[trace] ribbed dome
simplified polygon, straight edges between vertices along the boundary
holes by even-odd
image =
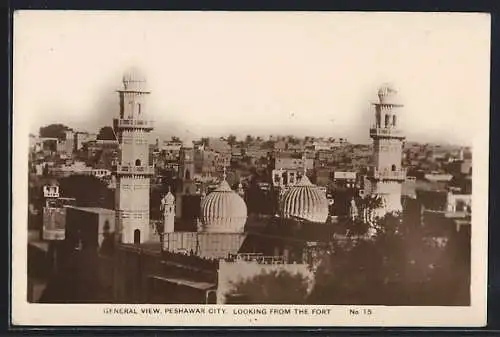
[[[226,180],[223,180],[220,185],[203,199],[201,206],[202,228],[199,230],[205,232],[230,233],[234,233],[243,232],[247,217],[247,207],[244,201],[237,193],[232,190]]]
[[[381,104],[394,104],[399,105],[400,103],[398,92],[394,87],[392,84],[385,83],[387,84],[384,84],[379,88],[378,93],[379,100]]]
[[[284,194],[281,205],[281,210],[283,218],[299,218],[313,222],[320,223],[325,223],[328,217],[329,212],[328,205],[328,201],[324,192],[310,182],[306,175],[303,175],[300,181]]]
[[[123,75],[122,79],[125,90],[144,90],[146,86],[146,77],[139,68],[132,67],[128,69],[127,70]]]

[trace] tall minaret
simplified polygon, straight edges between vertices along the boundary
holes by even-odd
[[[141,243],[148,240],[150,232],[150,209],[149,205],[150,195],[150,178],[154,172],[153,167],[149,162],[149,133],[153,128],[152,122],[145,118],[145,107],[146,99],[150,92],[146,90],[146,78],[133,68],[123,76],[123,88],[118,90],[120,102],[119,118],[114,119],[114,129],[120,145],[120,155],[116,169],[117,183],[115,201],[117,232],[119,241],[123,243]]]
[[[382,216],[387,213],[398,212],[402,211],[401,197],[402,191],[402,184],[406,177],[406,172],[402,167],[402,148],[405,137],[398,128],[399,111],[403,106],[398,100],[398,93],[391,85],[383,85],[378,91],[379,102],[373,103],[375,110],[375,123],[370,130],[370,136],[373,140],[373,166],[368,177],[372,183],[372,194],[381,197],[382,203],[382,207],[375,211],[375,215]]]

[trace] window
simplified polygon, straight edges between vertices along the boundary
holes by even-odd
[[[393,123],[392,123],[395,128],[396,125],[396,115],[393,115]]]
[[[135,229],[137,230],[134,230],[134,244],[139,244],[140,242],[140,238],[141,234],[139,229]]]
[[[389,124],[389,120],[390,116],[389,115],[385,115],[385,126],[386,128]]]
[[[139,159],[138,158],[135,162],[135,166],[141,166],[141,160]]]
[[[393,171],[396,171],[396,166],[394,163],[391,167],[392,172]]]

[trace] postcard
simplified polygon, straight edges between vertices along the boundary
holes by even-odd
[[[50,11],[23,10],[15,12],[13,32],[13,137],[12,282],[11,296],[13,326],[118,326],[359,327],[368,326],[443,327],[482,326],[486,324],[490,62],[490,15],[477,13],[157,11]]]

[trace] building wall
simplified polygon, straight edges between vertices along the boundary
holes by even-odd
[[[294,274],[301,274],[311,280],[311,286],[312,282],[313,274],[310,272],[307,264],[260,264],[256,262],[241,261],[235,262],[229,262],[221,261],[219,266],[217,296],[217,304],[222,304],[226,303],[226,296],[233,288],[233,284],[255,276],[261,273],[279,270],[284,270]]]
[[[245,234],[221,233],[208,233],[186,232],[175,232],[166,234],[164,238],[164,248],[166,251],[191,253],[192,252],[198,256],[205,258],[226,258],[230,254],[234,254],[238,253],[246,236]]]
[[[402,195],[402,188],[401,183],[394,181],[386,181],[382,182],[378,182],[373,185],[373,191],[376,195],[380,195],[383,199],[385,204],[385,209],[388,211],[402,211],[401,197]]]
[[[90,248],[97,249],[98,245],[98,233],[99,219],[98,214],[71,207],[66,207],[66,224],[67,222],[66,231],[66,240],[70,247],[77,247],[81,241],[82,248],[86,249]]]
[[[116,194],[115,199],[116,205],[115,209],[117,210],[116,219],[117,223],[121,226],[118,230],[121,234],[121,238],[124,242],[133,243],[135,230],[139,230],[141,242],[149,237],[150,233],[149,219],[150,179],[142,177],[141,178],[121,177],[117,183]]]
[[[66,220],[66,208],[43,207],[43,240],[65,240]]]

